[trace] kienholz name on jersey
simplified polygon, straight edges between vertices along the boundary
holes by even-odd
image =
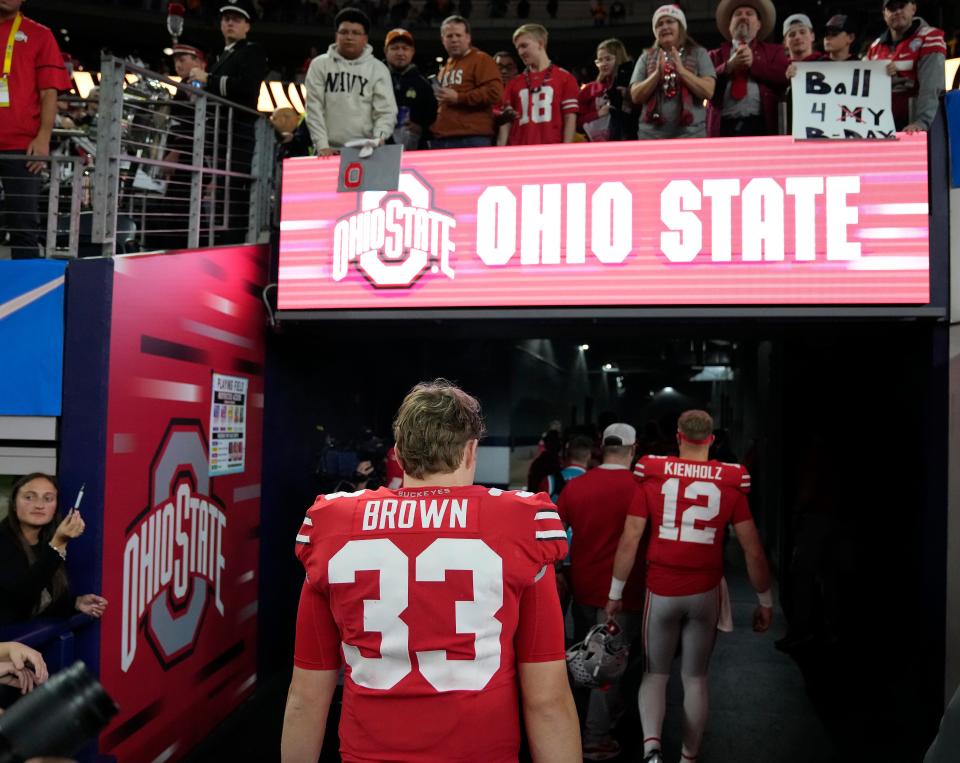
[[[785,260],[785,219],[792,211],[795,233],[793,260],[815,261],[817,239],[824,240],[826,261],[856,260],[861,254],[860,243],[848,240],[847,227],[858,223],[858,208],[848,197],[860,192],[860,176],[805,176],[783,178],[757,177],[742,184],[739,178],[710,178],[699,183],[686,179],[670,181],[660,193],[660,219],[667,230],[660,232],[660,253],[670,262],[685,263],[707,253],[711,262],[731,262],[738,242],[740,262],[781,261]],[[519,197],[507,186],[489,186],[478,197],[476,224],[476,254],[486,266],[505,266],[519,253],[522,265],[585,264],[588,250],[602,264],[620,264],[635,251],[633,227],[634,196],[624,182],[603,182],[590,192],[586,183],[522,185]],[[733,200],[740,197],[740,241],[734,242]],[[826,213],[817,215],[818,197]]]
[[[716,481],[720,479],[722,471],[721,467],[712,466],[705,464],[698,464],[680,463],[667,460],[664,464],[664,474],[674,476]]]
[[[469,501],[465,499],[417,500],[416,499],[388,499],[367,501],[363,509],[361,529],[365,531],[391,529],[431,528],[438,529],[468,529],[468,517]]]
[[[226,525],[226,516],[207,496],[194,495],[189,483],[179,483],[174,498],[151,510],[132,531],[126,542],[123,559],[122,646],[122,668],[126,671],[136,655],[138,622],[155,599],[172,584],[174,598],[180,600],[188,594],[191,577],[203,577],[211,583],[215,594],[215,606],[221,615],[225,612],[221,597],[221,582],[225,561],[223,553],[223,532]]]

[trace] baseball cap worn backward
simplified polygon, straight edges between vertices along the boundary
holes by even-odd
[[[808,15],[801,13],[796,13],[789,16],[784,22],[782,28],[782,32],[783,36],[786,36],[790,28],[795,25],[799,24],[813,30],[814,28],[813,24]]]
[[[730,21],[735,10],[744,6],[754,8],[757,12],[761,21],[761,28],[757,35],[757,40],[761,41],[769,37],[775,28],[776,16],[776,10],[772,0],[720,0],[715,13],[718,30],[725,39],[731,40],[731,34],[729,29]]]
[[[384,48],[387,49],[393,42],[402,41],[407,43],[411,46],[415,47],[415,42],[412,33],[405,29],[401,28],[395,28],[388,32],[385,39]]]
[[[253,8],[249,0],[225,0],[219,10],[221,15],[228,12],[232,12],[242,15],[251,23],[254,18]]]
[[[634,427],[628,424],[619,422],[610,425],[603,431],[603,445],[608,446],[628,446],[636,443],[636,431]]]

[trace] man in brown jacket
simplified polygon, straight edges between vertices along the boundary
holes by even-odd
[[[438,86],[435,90],[439,106],[437,119],[431,129],[433,136],[431,148],[466,148],[492,145],[494,136],[493,106],[501,100],[503,85],[498,67],[489,55],[471,47],[470,26],[468,20],[460,16],[450,16],[441,24],[441,40],[449,57],[438,75]]]

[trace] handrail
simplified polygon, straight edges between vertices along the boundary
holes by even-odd
[[[88,624],[96,623],[95,619],[81,612],[66,619],[39,618],[23,623],[17,623],[5,626],[0,626],[0,641],[15,641],[37,649],[57,638],[62,634],[76,630]]]
[[[259,241],[267,229],[275,169],[272,129],[263,113],[111,55],[105,55],[101,62],[96,128],[91,241],[103,255],[146,250],[194,248],[205,245]]]
[[[249,108],[207,91],[200,91],[192,85],[184,84],[180,81],[174,80],[164,75],[133,64],[113,56],[105,56],[103,61],[116,60],[121,62],[125,70],[133,72],[148,80],[158,81],[174,87],[180,91],[184,91],[191,95],[197,95],[201,94],[210,101],[214,101],[238,111],[244,112],[258,118],[267,118],[267,114]]]

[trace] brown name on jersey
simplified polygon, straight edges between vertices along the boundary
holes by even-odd
[[[425,499],[385,498],[363,502],[359,518],[361,531],[405,530],[475,530],[477,525],[469,499]]]

